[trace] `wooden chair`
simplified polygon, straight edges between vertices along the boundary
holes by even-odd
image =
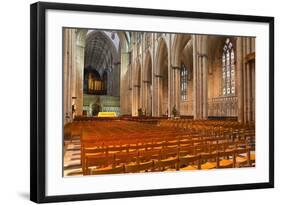
[[[250,149],[248,148],[241,149],[240,147],[240,149],[236,149],[235,152],[235,167],[250,166]]]
[[[188,145],[190,146],[180,146],[179,149],[179,157],[183,157],[194,156],[194,146]]]
[[[83,175],[88,175],[90,174],[90,170],[110,166],[114,167],[115,166],[114,163],[115,162],[114,155],[102,155],[104,154],[99,155],[95,155],[87,154],[85,157],[85,163],[82,164],[82,167]]]
[[[141,151],[139,153],[139,157],[138,155],[139,162],[145,162],[153,160],[159,160],[160,158],[160,156],[161,150],[155,149],[157,150],[153,150]]]
[[[179,146],[179,141],[177,140],[173,140],[171,141],[167,141],[163,143],[163,147],[166,148],[175,148]]]
[[[200,165],[200,155],[194,155],[196,156],[191,156],[179,157],[178,165],[177,169],[182,171],[183,170],[195,170],[199,169]]]
[[[251,146],[250,149],[250,166],[255,166],[256,157],[255,154],[255,146]]]
[[[179,158],[169,158],[167,159],[159,160],[155,162],[155,169],[161,171],[176,171],[178,168],[178,164]]]
[[[179,152],[179,148],[177,147],[175,148],[170,148],[162,149],[160,155],[160,159],[176,158],[177,157]]]
[[[139,152],[135,151],[133,152],[120,152],[115,154],[115,163],[114,163],[116,166],[121,164],[125,164],[134,163],[138,162],[139,154]]]
[[[91,169],[90,172],[91,175],[109,174],[116,174],[125,173],[125,166],[123,165],[116,167],[108,167],[97,169]]]
[[[235,152],[232,150],[228,150],[230,151],[218,152],[217,168],[231,168],[235,167],[234,159],[235,157]]]
[[[208,153],[210,154],[205,153],[200,155],[200,162],[199,169],[204,169],[204,170],[217,168],[217,167],[218,161],[217,163],[218,157],[218,153]]]
[[[130,164],[125,166],[125,172],[128,173],[135,173],[149,171],[154,171],[154,161],[148,161],[150,162],[138,163]]]
[[[70,138],[71,142],[74,140],[80,140],[82,135],[82,133],[81,128],[76,128],[78,129],[72,129],[71,132],[71,137]]]
[[[124,151],[122,152],[127,152],[128,150],[128,146],[124,146],[121,145],[117,146],[109,146],[106,148],[106,152],[109,154],[112,154],[120,152]]]
[[[97,147],[96,145],[92,144],[91,144],[89,148],[88,146],[90,145],[85,144],[87,145],[82,144],[80,150],[81,148],[81,164],[83,165],[85,162],[85,157],[87,154],[96,155],[106,155],[106,149],[101,147]]]

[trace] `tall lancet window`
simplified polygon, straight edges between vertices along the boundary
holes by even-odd
[[[224,45],[223,49],[222,58],[222,94],[224,95],[228,95],[235,94],[235,58],[233,46],[229,38],[227,38]]]
[[[187,87],[188,83],[187,85],[188,81],[188,70],[184,64],[181,65],[180,76],[180,82],[181,96],[181,100],[187,100]]]

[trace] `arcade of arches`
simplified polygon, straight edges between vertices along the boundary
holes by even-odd
[[[93,96],[99,96],[99,99],[110,99],[115,107],[119,115],[139,116],[138,115],[158,117],[164,116],[172,117],[176,112],[178,116],[188,116],[197,119],[208,119],[208,117],[232,117],[237,118],[239,122],[251,122],[255,120],[255,38],[246,37],[177,34],[161,33],[104,31],[80,29],[64,29],[64,112],[65,122],[71,121],[74,116],[86,115],[91,116],[90,108],[95,102]]]

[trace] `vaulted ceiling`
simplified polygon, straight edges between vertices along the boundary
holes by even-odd
[[[87,34],[85,48],[85,68],[89,69],[93,69],[97,70],[101,76],[105,70],[113,68],[113,65],[117,59],[117,51],[113,41],[105,32],[101,31],[91,31],[91,32]]]

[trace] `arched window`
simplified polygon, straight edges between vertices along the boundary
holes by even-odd
[[[233,46],[229,38],[227,38],[224,45],[222,55],[222,94],[225,95],[230,95],[235,94],[235,65],[234,63],[235,59]]]
[[[187,91],[188,75],[188,70],[184,64],[181,65],[180,75],[181,79],[180,77],[180,82],[181,96],[181,100],[187,100]]]

